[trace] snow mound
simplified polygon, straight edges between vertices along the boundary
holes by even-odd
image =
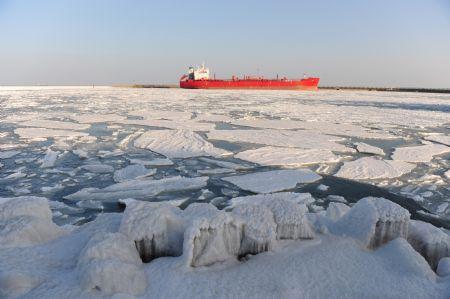
[[[130,165],[123,168],[114,172],[114,176],[113,177],[114,181],[118,182],[122,182],[144,177],[149,176],[150,176],[156,173],[156,169],[148,169],[144,166],[139,164],[137,165]]]
[[[438,144],[429,144],[425,145],[407,147],[396,148],[392,156],[393,160],[409,162],[428,162],[432,160],[433,156],[442,154],[450,152],[450,147],[444,145]]]
[[[234,157],[247,161],[265,166],[275,166],[298,167],[304,165],[323,163],[335,163],[340,161],[339,157],[334,154],[329,150],[321,149],[305,149],[282,147],[276,147],[268,146],[252,150],[248,150],[239,153]]]
[[[156,130],[146,132],[139,137],[134,142],[134,146],[141,148],[150,150],[161,154],[169,158],[185,158],[201,156],[210,156],[219,157],[223,155],[229,154],[229,152],[223,149],[215,148],[212,144],[205,140],[198,134],[189,130]]]
[[[410,215],[408,211],[400,206],[384,198],[367,197],[358,201],[336,224],[332,229],[335,232],[352,237],[362,242],[362,244],[368,248],[375,248],[389,241],[399,237],[407,239]]]
[[[182,254],[183,242],[183,235],[185,227],[185,222],[181,215],[181,210],[167,203],[152,203],[141,201],[132,201],[127,204],[119,230],[119,231],[135,242],[139,254],[143,262],[149,262],[155,258],[163,256],[179,256]]]
[[[439,276],[450,276],[450,257],[445,257],[440,260],[436,271]]]
[[[103,189],[93,188],[86,188],[64,197],[70,200],[100,200],[113,202],[118,200],[127,198],[142,199],[149,198],[164,192],[170,192],[182,190],[188,190],[199,189],[205,186],[208,179],[207,177],[188,178],[186,177],[177,176],[158,180],[148,180],[140,179],[127,181],[111,185]]]
[[[411,220],[409,225],[408,242],[412,245],[414,249],[422,255],[428,262],[433,269],[437,267],[440,259],[444,257],[450,257],[450,236],[438,228],[430,224],[421,221],[417,221]]]
[[[385,152],[381,148],[374,146],[361,142],[360,142],[355,143],[355,144],[357,148],[357,151],[361,153],[365,153],[379,155],[384,156],[385,154]]]
[[[27,196],[12,198],[0,198],[0,247],[30,246],[47,242],[62,235],[64,231],[52,222],[52,214],[47,199],[41,197]]]
[[[222,178],[223,180],[233,184],[244,190],[247,190],[256,193],[269,193],[291,189],[295,188],[296,185],[300,183],[310,183],[321,179],[321,176],[308,169],[297,169],[293,170],[277,170],[247,174]]]
[[[347,205],[343,203],[339,202],[330,202],[326,211],[326,217],[332,221],[336,221],[343,217],[350,209],[351,208]]]
[[[372,157],[364,157],[354,161],[346,162],[344,164],[339,170],[336,174],[336,176],[344,178],[353,179],[375,179],[394,178],[399,177],[413,170],[416,166],[407,162],[399,161],[383,160]]]
[[[77,268],[81,287],[87,291],[98,290],[105,294],[123,293],[136,295],[144,292],[147,286],[147,278],[144,272],[141,261],[134,245],[126,236],[120,233],[109,233],[105,234],[97,234],[92,237],[82,251],[78,261]]]
[[[216,263],[232,259],[236,259],[239,255],[243,229],[243,224],[240,220],[233,217],[231,213],[216,210],[215,214],[210,208],[202,216],[191,219],[184,234],[183,252],[183,256],[187,264],[192,267],[207,266]]]
[[[267,207],[263,205],[260,206],[252,204],[242,204],[233,209],[232,213],[244,223],[243,235],[239,255],[244,256],[247,254],[255,254],[267,251],[272,250],[276,241],[276,228],[277,228],[272,211]]]

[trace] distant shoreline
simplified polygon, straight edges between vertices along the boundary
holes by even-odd
[[[450,89],[440,88],[404,88],[400,87],[396,88],[380,87],[362,87],[340,86],[319,86],[319,90],[347,90],[358,91],[356,90],[365,91],[374,91],[397,92],[406,92],[429,93],[439,93],[450,94]],[[179,88],[179,84],[124,84],[120,85],[113,85],[113,87],[143,88]]]

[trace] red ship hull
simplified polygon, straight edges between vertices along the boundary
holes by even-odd
[[[317,90],[318,88],[319,78],[307,78],[303,79],[295,80],[281,79],[245,79],[223,80],[208,79],[200,80],[184,79],[180,81],[180,87],[187,89],[247,89],[280,90]]]

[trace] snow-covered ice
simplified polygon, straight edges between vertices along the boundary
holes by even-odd
[[[402,147],[396,148],[392,156],[392,160],[411,162],[428,162],[432,160],[434,156],[450,152],[450,147],[448,146],[436,144],[428,144],[426,145],[415,146],[407,147]]]
[[[373,154],[383,156],[385,155],[385,152],[381,148],[374,146],[362,142],[358,142],[356,143],[355,143],[358,152],[363,153]]]
[[[269,193],[292,189],[299,183],[310,183],[321,179],[321,176],[308,169],[298,169],[294,170],[278,170],[253,173],[222,178],[223,180],[233,184],[244,190],[247,190],[256,193]]]
[[[396,161],[379,159],[374,157],[363,157],[354,161],[344,162],[344,164],[339,170],[336,174],[336,176],[349,179],[354,179],[358,180],[367,179],[379,179],[394,178],[402,176],[404,174],[408,173],[414,169],[416,165],[409,163],[401,161]]]
[[[184,158],[200,156],[221,156],[229,153],[225,150],[221,149],[215,147],[195,132],[187,130],[159,130],[155,131],[149,131],[140,136],[134,141],[134,145],[139,148],[147,149],[161,154],[169,158]]]

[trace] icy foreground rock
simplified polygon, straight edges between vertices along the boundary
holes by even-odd
[[[44,243],[62,235],[64,233],[62,229],[52,222],[52,214],[48,202],[46,198],[30,196],[22,196],[24,197],[6,198],[0,198],[0,247],[6,247],[29,246]]]
[[[353,179],[379,179],[394,178],[402,176],[404,174],[411,172],[417,165],[401,161],[383,160],[372,157],[364,157],[358,159],[354,161],[346,162],[344,164],[339,170],[336,174],[336,176],[344,178]]]
[[[134,243],[121,233],[95,234],[82,251],[78,260],[77,267],[81,287],[87,291],[97,290],[105,294],[123,293],[137,295],[143,293],[147,286],[147,278],[144,272],[141,259],[137,253]]]
[[[143,199],[148,198],[164,192],[169,192],[181,190],[186,190],[199,189],[205,186],[208,179],[207,177],[188,178],[186,177],[177,176],[158,180],[142,179],[131,180],[115,184],[102,189],[94,188],[85,188],[75,193],[69,195],[64,198],[71,200],[96,200],[111,201],[113,202],[122,199],[128,198]]]
[[[140,201],[130,201],[127,205],[120,227],[119,231],[135,242],[139,254],[144,262],[148,262],[155,258],[163,256],[178,256],[182,254],[183,235],[185,227],[184,220],[181,215],[181,210],[167,203],[152,203]]]
[[[157,130],[155,131],[148,131],[143,134],[134,141],[134,146],[141,148],[150,150],[161,154],[169,158],[185,158],[201,156],[210,156],[219,157],[230,153],[225,150],[221,149],[215,147],[195,132],[188,130]]]
[[[382,198],[367,197],[360,200],[338,221],[333,229],[336,233],[349,236],[358,240],[368,248],[376,248],[385,243],[398,237],[407,238],[410,215],[408,211],[400,206],[386,199]]]
[[[415,250],[419,252],[428,262],[433,269],[437,269],[436,268],[440,260],[445,257],[450,257],[450,236],[438,228],[428,223],[417,221],[411,220],[409,227],[408,240]]]
[[[269,193],[291,189],[300,183],[310,183],[321,179],[321,176],[308,169],[298,169],[294,170],[278,170],[246,174],[237,176],[232,176],[223,178],[221,179],[233,184],[244,190],[247,190],[256,193]]]

